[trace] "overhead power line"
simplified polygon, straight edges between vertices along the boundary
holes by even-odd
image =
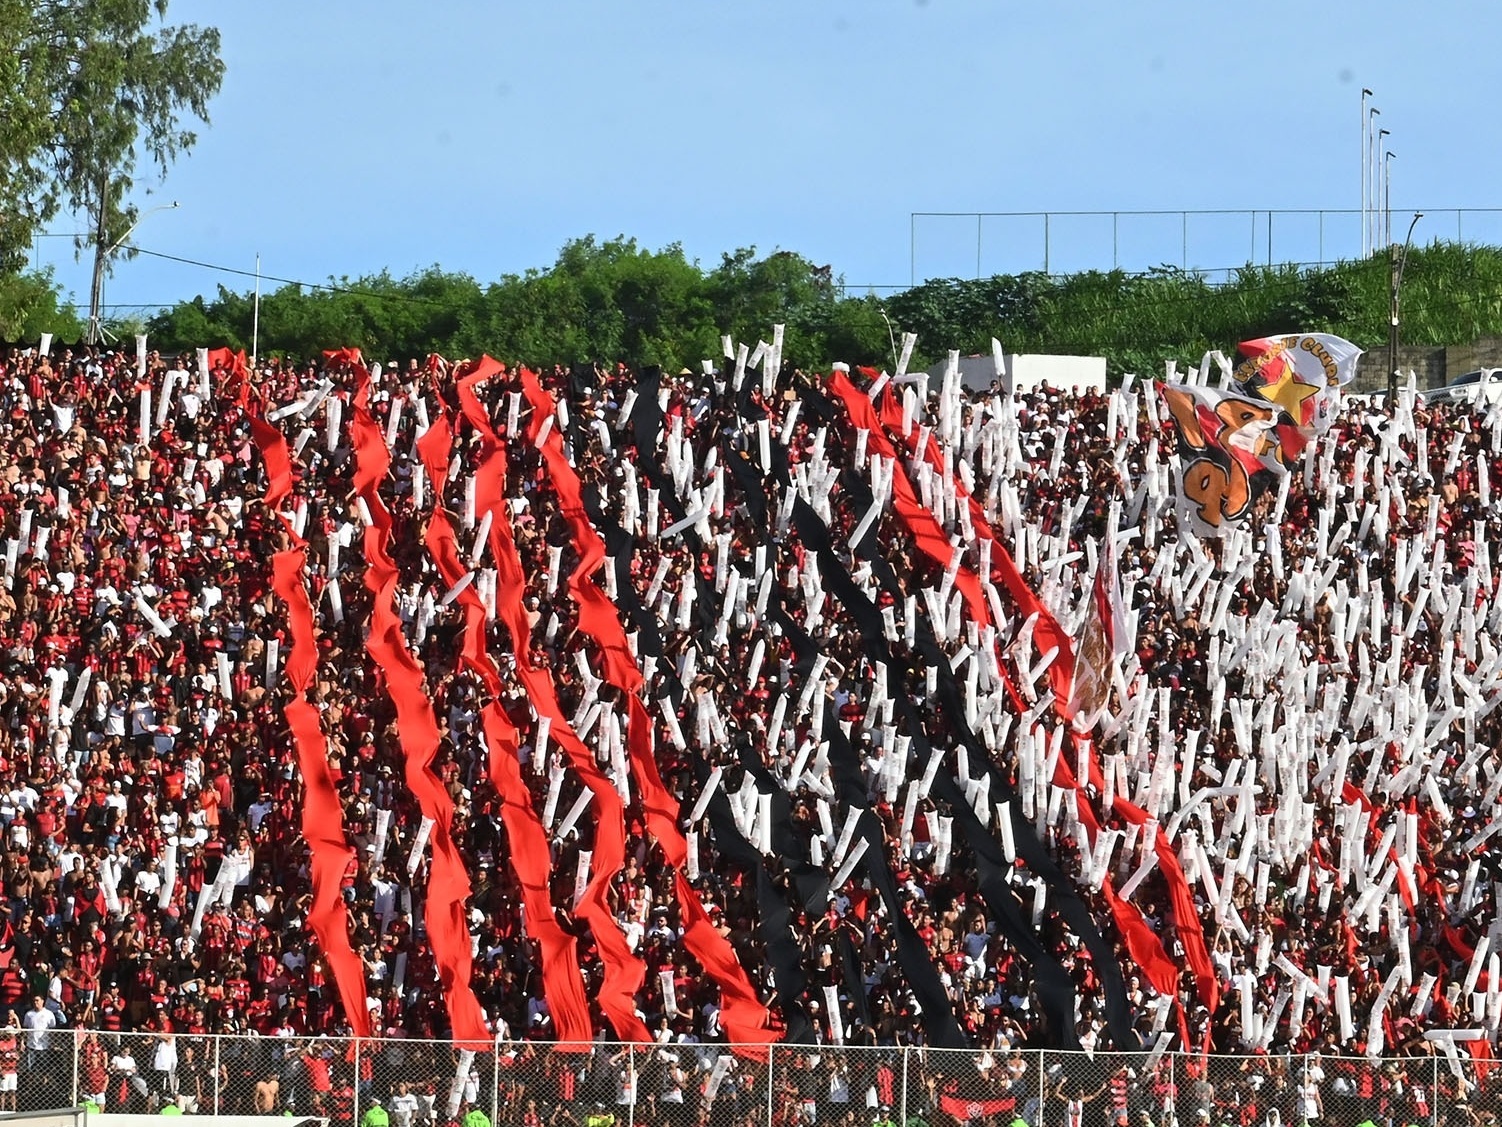
[[[448,307],[449,302],[404,293],[376,291],[331,283],[320,283],[288,278],[217,264],[210,263],[126,244],[124,249],[151,257],[218,272],[245,277],[337,293],[400,301],[440,307]]]

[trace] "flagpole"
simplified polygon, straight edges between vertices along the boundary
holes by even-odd
[[[1368,257],[1370,253],[1368,215],[1369,188],[1368,183],[1368,151],[1367,130],[1368,126],[1367,99],[1373,94],[1369,88],[1363,88],[1361,92],[1361,200],[1362,234],[1362,259]]]
[[[1376,189],[1377,175],[1376,167],[1375,124],[1373,119],[1381,114],[1380,108],[1372,107],[1368,111],[1367,151],[1365,157],[1367,164],[1371,201],[1368,211],[1367,229],[1370,242],[1369,254],[1376,251],[1380,234],[1374,229],[1375,214],[1378,206]]]
[[[1390,131],[1382,128],[1374,139],[1374,165],[1377,169],[1378,181],[1378,190],[1375,194],[1374,205],[1377,209],[1376,222],[1379,233],[1379,245],[1388,246],[1391,242],[1390,224],[1386,209],[1387,190],[1386,185],[1388,169],[1385,157],[1380,156],[1385,148],[1385,138],[1390,135]]]
[[[1391,240],[1390,176],[1390,161],[1397,155],[1390,150],[1384,152],[1383,173],[1383,221],[1385,236],[1389,243]]]
[[[260,256],[257,252],[255,268],[255,292],[253,314],[253,336],[251,354],[251,362],[252,366],[256,365],[258,354],[258,334],[260,291]]]

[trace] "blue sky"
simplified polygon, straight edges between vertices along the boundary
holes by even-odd
[[[1360,208],[1360,88],[1372,87],[1393,151],[1393,212],[1462,207],[1502,206],[1496,44],[1502,41],[1502,5],[1454,0],[1225,3],[971,0],[545,0],[470,2],[172,0],[169,19],[220,26],[228,73],[197,147],[139,202],[180,201],[180,208],[147,216],[132,241],[151,250],[239,268],[312,281],[388,268],[399,274],[434,263],[485,279],[552,263],[560,244],[575,236],[627,234],[654,248],[676,240],[706,265],[736,246],[794,250],[862,285],[977,272],[976,221],[922,219],[910,241],[912,211]],[[105,296],[110,305],[154,305],[252,281],[144,256],[118,264]],[[1239,215],[1191,222],[1188,264],[1221,268],[1266,255],[1265,219]],[[1116,227],[1114,259],[1132,269],[1181,259],[1184,229],[1178,217],[1124,217]],[[981,267],[986,273],[1043,266],[1042,221],[993,219],[981,223]],[[1059,217],[1049,227],[1051,269],[1112,265],[1112,221]],[[1276,217],[1274,258],[1307,261],[1321,257],[1317,216]],[[87,300],[87,263],[74,263],[68,239],[40,239],[37,252],[79,300]],[[1360,251],[1359,220],[1327,216],[1322,257]],[[1463,235],[1502,243],[1501,215],[1465,217]],[[1426,218],[1417,237],[1454,237],[1454,214]],[[49,230],[72,231],[73,219],[60,215]]]

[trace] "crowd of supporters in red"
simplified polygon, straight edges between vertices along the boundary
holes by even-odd
[[[1191,543],[1175,530],[1169,422],[1149,407],[1137,393],[965,392],[966,459],[995,511],[1003,481],[1025,532],[1005,536],[1033,589],[1072,627],[1083,618],[1095,548],[1116,503],[1138,535],[1121,547],[1121,580],[1136,636],[1112,711],[1096,733],[1102,756],[1137,729],[1121,782],[1144,794],[1153,741],[1173,765],[1191,736],[1199,751],[1166,807],[1200,843],[1185,864],[1220,989],[1213,1013],[1187,971],[1179,993],[1191,1046],[1231,1053],[1365,1053],[1377,1028],[1384,1055],[1435,1054],[1424,1032],[1497,1022],[1497,868],[1488,844],[1502,773],[1494,561],[1502,528],[1489,483],[1502,483],[1499,419],[1461,406],[1397,411],[1352,399],[1310,462],[1259,501],[1229,572],[1224,542]],[[248,418],[310,395],[325,375],[322,364],[263,363],[243,394],[226,368],[183,378],[166,405],[158,394],[169,369],[197,373],[195,356],[137,358],[101,350],[9,349],[0,365],[0,834],[0,1013],[47,1009],[55,1025],[100,1030],[305,1036],[349,1029],[331,974],[307,927],[312,875],[300,821],[302,784],[276,669],[291,645],[284,606],[272,595],[268,557],[284,543]],[[412,852],[423,818],[407,786],[393,709],[363,642],[369,615],[347,433],[324,434],[329,402],[350,400],[348,371],[320,407],[289,422],[320,641],[316,702],[356,862],[342,886],[377,1033],[389,1037],[442,1038],[449,1023],[423,918],[428,862]],[[471,877],[472,985],[493,1033],[521,1041],[555,1036],[480,735],[481,684],[456,661],[461,619],[422,544],[427,508],[413,501],[420,397],[436,408],[448,369],[410,360],[375,375],[370,405],[389,437],[394,465],[386,483],[405,635],[424,672],[443,742],[435,768],[455,805],[452,833]],[[857,739],[906,907],[972,1044],[995,1051],[1040,1044],[1028,965],[987,918],[961,844],[938,841],[928,799],[908,828],[881,780],[883,758],[858,641],[842,609],[796,578],[787,583],[793,612],[830,660],[820,687]],[[856,878],[795,923],[811,978],[809,1011],[817,1038],[890,1047],[922,1039],[921,1026],[879,905]],[[636,1006],[658,1040],[723,1041],[719,991],[686,950],[671,878],[636,805],[626,806],[627,860],[612,889],[616,920],[648,972]],[[572,716],[592,692],[566,582],[575,557],[546,465],[534,445],[511,441],[508,485],[535,649]],[[761,738],[793,661],[784,643],[739,613],[718,649],[689,659],[689,700],[711,694],[727,729]],[[543,386],[587,422],[570,441],[579,475],[609,496],[638,452],[617,415],[637,377],[623,366],[597,366],[584,381],[565,368],[541,373]],[[765,1002],[773,1003],[754,879],[720,859],[709,824],[686,825],[698,850],[696,891]],[[715,576],[715,538],[694,558],[682,540],[640,535],[632,573],[657,613],[669,660],[683,674],[685,576]],[[786,369],[760,403],[792,462],[851,459],[857,436],[788,410],[824,377]],[[726,373],[663,377],[665,417],[683,428],[697,476],[728,425]],[[659,770],[687,816],[702,786],[695,758],[726,767],[725,791],[736,786],[733,750],[705,746],[692,703],[679,713],[687,751],[657,722]],[[1081,1042],[1106,1048],[1099,970],[1049,903],[1038,931],[1075,981]],[[552,842],[553,898],[592,985],[601,972],[588,932],[568,914],[589,816]],[[1132,897],[1170,958],[1185,967],[1184,929],[1155,870]],[[889,512],[878,523],[883,550],[911,594],[940,580]],[[1135,1026],[1147,1046],[1164,1027],[1154,991],[1118,941]],[[550,763],[529,763],[523,773],[556,831],[581,788],[572,773],[550,798]],[[736,559],[752,552],[748,522],[733,499],[706,521]],[[1055,800],[1044,835],[1068,874],[1089,866]],[[999,420],[1015,421],[1015,448],[982,476],[976,434]],[[796,832],[820,835],[819,788],[800,784],[792,795]],[[464,489],[471,449],[460,443],[448,503],[467,530]],[[530,740],[527,698],[502,657],[507,709]],[[782,775],[809,731],[793,724],[765,761]],[[506,374],[483,389],[500,430],[514,385]],[[865,1004],[851,998],[839,935],[856,950]],[[1119,888],[1142,864],[1140,842],[1110,865]],[[1114,940],[1096,880],[1078,889]],[[1001,647],[1025,671],[1039,655],[1006,650],[1025,625],[1018,615]],[[863,516],[834,498],[836,540]],[[157,391],[150,434],[142,444],[141,390]],[[744,678],[756,640],[769,644],[754,683]],[[836,986],[843,1013],[822,1013],[823,985]],[[1004,772],[1017,770],[1010,740],[992,750]],[[671,972],[676,997],[665,1004],[659,972]],[[789,545],[777,581],[804,557]],[[1363,793],[1357,828],[1347,778]],[[909,681],[926,710],[923,670]]]

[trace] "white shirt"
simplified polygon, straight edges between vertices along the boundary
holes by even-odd
[[[101,879],[110,886],[118,888],[124,875],[127,865],[127,860],[123,855],[111,854],[100,863]]]
[[[234,849],[225,859],[225,864],[231,865],[234,876],[234,883],[236,887],[248,886],[254,866],[254,857],[252,849],[248,846],[244,846]]]
[[[43,1051],[48,1047],[48,1031],[58,1026],[58,1019],[50,1009],[44,1007],[40,1009],[31,1009],[22,1017],[22,1025],[28,1031],[26,1037],[28,1049]]]
[[[253,832],[258,831],[263,820],[271,812],[273,804],[269,801],[258,801],[249,807],[248,814],[251,828]]]
[[[409,1127],[416,1113],[418,1105],[417,1097],[410,1092],[394,1094],[391,1098],[391,1113],[395,1127]]]
[[[395,914],[395,903],[396,883],[381,878],[377,878],[373,881],[374,895],[373,908],[377,918],[384,920]]]

